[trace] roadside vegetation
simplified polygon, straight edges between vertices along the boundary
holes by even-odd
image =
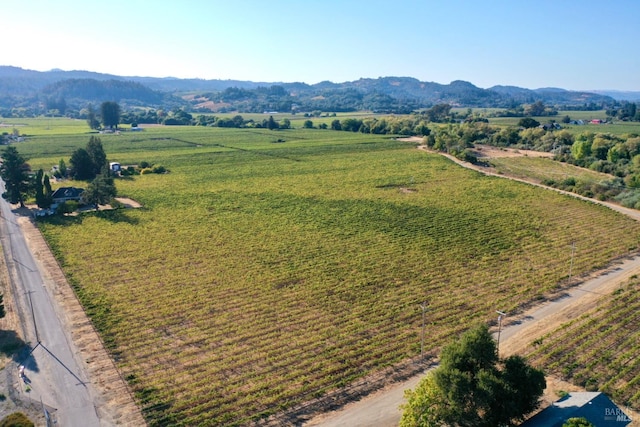
[[[111,354],[131,386],[150,425],[240,425],[276,414],[351,384],[355,380],[420,354],[420,303],[429,300],[427,356],[433,356],[452,334],[459,334],[471,324],[492,319],[496,308],[511,312],[567,286],[572,242],[577,246],[572,266],[574,278],[638,249],[640,225],[601,206],[459,168],[442,157],[415,149],[415,145],[381,135],[318,129],[231,129],[194,126],[154,128],[99,136],[108,159],[125,164],[162,164],[171,174],[140,174],[114,180],[120,193],[143,203],[145,209],[90,213],[79,217],[52,217],[38,223]],[[87,144],[86,124],[75,133],[32,137],[18,146],[33,167],[47,170]]]

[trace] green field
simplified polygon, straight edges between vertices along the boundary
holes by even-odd
[[[566,129],[575,135],[583,132],[602,133],[604,134],[609,133],[615,135],[635,134],[636,135],[640,134],[640,122],[625,122],[617,120],[610,124],[594,124],[574,125],[561,123],[562,118],[567,114],[573,120],[583,120],[587,122],[593,119],[606,119],[605,111],[560,111],[557,116],[532,117],[540,123],[548,123],[551,119],[560,123],[563,129]],[[499,117],[489,119],[489,124],[497,126],[508,126],[517,127],[521,117]]]
[[[577,181],[587,183],[596,183],[610,180],[614,177],[608,174],[602,173],[579,167],[566,163],[559,162],[549,158],[531,157],[517,157],[492,158],[489,162],[498,172],[507,175],[525,179],[530,179],[537,182],[541,182],[546,179],[552,179],[559,182],[568,178],[575,178]]]
[[[41,228],[103,339],[132,388],[150,425],[244,425],[347,386],[354,380],[420,354],[421,301],[429,301],[427,347],[430,355],[451,337],[477,321],[492,321],[496,309],[512,312],[566,285],[573,241],[577,246],[572,272],[576,277],[639,248],[640,224],[603,207],[526,185],[483,175],[461,168],[444,158],[387,137],[335,131],[159,127],[142,132],[100,136],[110,160],[132,165],[143,160],[164,165],[171,172],[117,180],[118,192],[142,202],[144,209],[95,213],[41,222]],[[34,167],[48,168],[88,141],[88,135],[78,132],[67,135],[41,135],[17,146]]]

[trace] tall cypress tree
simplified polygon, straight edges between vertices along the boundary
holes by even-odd
[[[94,176],[100,174],[103,169],[108,166],[107,163],[107,158],[102,145],[100,138],[91,135],[89,142],[87,143],[86,150],[90,157],[93,164],[93,168]]]
[[[50,207],[53,201],[52,198],[52,191],[48,175],[44,174],[43,170],[39,169],[36,175],[34,183],[35,195],[36,203],[38,207],[42,209],[46,209]]]

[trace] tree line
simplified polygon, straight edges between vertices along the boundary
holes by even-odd
[[[548,179],[543,182],[547,185],[603,200],[615,200],[625,206],[640,209],[640,135],[634,134],[617,135],[587,131],[576,134],[555,126],[541,126],[498,127],[482,122],[469,122],[461,124],[450,124],[436,128],[424,138],[425,145],[434,150],[446,152],[471,163],[477,163],[478,159],[473,152],[474,144],[480,144],[548,152],[553,153],[556,160],[611,175],[611,179],[596,183],[581,183],[570,177],[563,180]]]
[[[108,203],[116,196],[117,192],[113,177],[108,167],[109,163],[101,142],[99,138],[91,136],[86,148],[80,148],[74,151],[69,161],[71,167],[67,169],[66,162],[61,159],[56,173],[59,178],[71,177],[76,180],[88,181],[87,187],[82,194],[82,203],[96,206]],[[18,204],[24,208],[27,198],[34,198],[37,206],[42,209],[48,209],[54,204],[50,176],[41,169],[33,173],[25,157],[20,154],[14,145],[10,145],[1,153],[2,163],[0,167],[0,177],[5,181],[5,191],[1,196],[12,204]]]

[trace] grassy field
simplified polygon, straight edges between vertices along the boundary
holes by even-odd
[[[535,181],[540,182],[546,179],[551,179],[560,182],[568,178],[575,178],[577,182],[594,183],[610,180],[614,177],[610,175],[579,167],[566,163],[559,162],[549,158],[531,157],[522,156],[524,157],[511,157],[495,158],[491,159],[489,163],[500,173],[525,179],[531,179]]]
[[[76,134],[83,133],[89,133],[90,130],[87,125],[86,121],[82,120],[76,120],[59,117],[53,117],[49,118],[45,117],[31,118],[4,118],[0,117],[0,133],[12,133],[14,129],[18,131],[20,135],[43,136]]]
[[[636,134],[640,134],[640,122],[625,122],[617,120],[610,124],[597,124],[573,125],[560,123],[563,128],[574,134],[578,134],[583,132],[602,133],[609,133],[615,135]],[[560,111],[557,116],[547,117],[532,117],[541,123],[548,123],[550,119],[560,122],[565,115],[569,115],[572,120],[583,120],[587,122],[593,119],[605,119],[606,115],[604,111]],[[517,117],[501,117],[499,118],[490,118],[489,123],[496,126],[507,126],[518,127],[518,122],[522,119]]]
[[[427,348],[431,355],[450,337],[477,321],[492,321],[496,309],[513,311],[566,285],[573,241],[577,245],[572,273],[577,276],[639,248],[640,225],[605,208],[551,192],[465,170],[439,156],[384,137],[344,132],[312,130],[268,131],[186,127],[160,128],[100,137],[110,160],[125,164],[146,161],[166,166],[168,175],[144,175],[117,181],[118,192],[142,202],[144,209],[95,213],[41,222],[40,226],[118,365],[130,383],[151,425],[244,425],[348,385],[354,380],[420,354],[421,301],[429,301]],[[34,167],[48,168],[88,141],[88,136],[77,129],[69,135],[39,135],[17,146]]]

